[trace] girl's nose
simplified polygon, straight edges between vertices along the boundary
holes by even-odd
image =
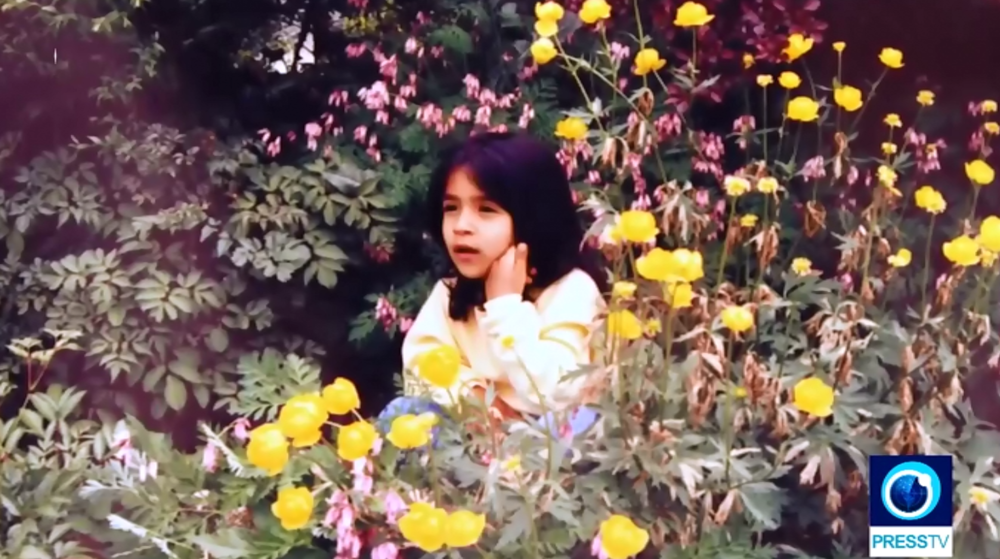
[[[474,219],[470,212],[466,211],[461,211],[454,224],[454,232],[459,233],[468,233],[472,232]]]

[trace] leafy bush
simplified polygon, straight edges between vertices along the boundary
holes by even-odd
[[[582,204],[593,213],[592,240],[605,250],[616,281],[606,327],[593,341],[607,360],[590,372],[601,387],[592,406],[601,417],[587,432],[550,434],[549,427],[532,418],[491,428],[485,407],[471,400],[442,414],[403,417],[385,434],[359,416],[321,440],[329,416],[356,413],[360,402],[352,386],[342,379],[324,388],[315,373],[281,376],[282,401],[254,386],[242,388],[234,401],[266,422],[248,433],[245,420],[216,433],[206,427],[202,468],[151,443],[139,445],[162,464],[156,481],[141,483],[132,471],[104,477],[91,488],[119,495],[114,526],[177,556],[268,557],[320,555],[318,540],[335,540],[339,557],[391,557],[412,544],[432,553],[492,557],[563,557],[583,553],[675,557],[866,556],[867,455],[921,453],[954,455],[956,554],[990,557],[998,552],[998,476],[992,459],[999,438],[976,419],[963,395],[963,378],[983,361],[997,361],[993,279],[1000,247],[1000,217],[977,218],[975,201],[994,179],[987,159],[997,103],[989,100],[976,104],[978,152],[962,162],[970,184],[948,189],[937,170],[950,164],[920,133],[920,121],[933,105],[933,94],[915,91],[913,105],[899,111],[914,123],[903,133],[903,115],[885,115],[886,135],[879,154],[859,156],[856,125],[882,79],[892,79],[903,54],[888,48],[879,55],[886,70],[869,89],[855,89],[836,76],[824,84],[800,78],[814,40],[793,34],[785,45],[786,65],[779,76],[746,72],[754,100],[729,137],[699,130],[690,110],[694,93],[714,81],[698,67],[698,41],[712,24],[709,13],[690,3],[674,11],[674,26],[692,40],[689,64],[665,65],[660,45],[642,31],[603,24],[603,2],[589,0],[578,15],[549,4],[538,12],[537,38],[529,50],[540,64],[565,68],[587,103],[553,125],[567,170],[592,184]],[[300,370],[303,364],[291,358],[281,370]],[[723,160],[726,152],[743,162],[734,168]],[[137,439],[149,437],[133,424]]]

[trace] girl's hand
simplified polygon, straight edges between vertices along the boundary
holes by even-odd
[[[487,299],[490,300],[509,294],[522,294],[529,280],[527,267],[528,257],[528,248],[526,244],[521,243],[511,247],[498,259],[492,265],[485,284]]]

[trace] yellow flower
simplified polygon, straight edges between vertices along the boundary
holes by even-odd
[[[744,69],[748,69],[754,65],[755,61],[754,56],[748,53],[745,53],[742,58]]]
[[[582,140],[586,137],[588,130],[587,124],[581,119],[577,117],[568,117],[559,121],[556,126],[555,135],[566,140],[577,141]]]
[[[984,113],[993,113],[997,111],[998,106],[996,101],[992,100],[984,100],[981,104],[981,111]]]
[[[995,135],[1000,134],[1000,124],[994,121],[988,121],[983,124],[983,128],[988,134]]]
[[[793,259],[791,266],[792,271],[798,275],[803,276],[812,273],[812,262],[808,258],[798,257]]]
[[[997,493],[985,488],[977,486],[972,486],[968,491],[969,496],[971,503],[979,507],[985,507],[990,501],[997,500],[998,496]]]
[[[912,259],[912,254],[910,250],[904,248],[898,250],[896,254],[888,256],[887,261],[892,267],[899,268],[905,267],[909,265]]]
[[[979,244],[973,239],[965,234],[950,241],[944,243],[942,248],[944,256],[952,263],[959,266],[971,266],[979,263],[981,257]]]
[[[891,113],[886,115],[884,122],[889,126],[895,128],[901,127],[902,125],[901,119],[897,113]]]
[[[367,456],[373,447],[378,437],[375,427],[366,421],[358,421],[339,428],[337,439],[337,453],[340,458],[347,461],[353,461]]]
[[[542,37],[532,43],[530,50],[533,58],[538,65],[543,65],[549,62],[557,56],[558,52],[555,45],[551,39]]]
[[[671,307],[676,309],[687,308],[691,307],[693,302],[693,290],[691,284],[686,282],[665,283],[664,290],[664,295],[666,300]]]
[[[643,76],[651,72],[657,71],[661,69],[666,65],[666,61],[661,58],[657,50],[652,48],[644,48],[635,55],[634,62],[634,73],[639,76]]]
[[[788,119],[803,122],[809,122],[817,120],[819,116],[819,103],[809,97],[803,96],[799,96],[789,101],[786,113]]]
[[[735,398],[741,399],[747,397],[748,393],[747,388],[740,386],[734,387],[733,394]]]
[[[445,543],[452,548],[457,548],[473,546],[478,542],[485,528],[485,515],[481,514],[477,514],[466,510],[459,510],[448,515],[446,522],[444,531],[445,537]]]
[[[994,216],[987,216],[980,225],[978,240],[983,247],[992,252],[1000,252],[1000,217]]]
[[[793,388],[793,404],[800,410],[810,415],[822,418],[827,417],[833,413],[832,407],[835,399],[833,388],[817,377],[810,377],[799,381]]]
[[[793,89],[801,85],[801,78],[795,72],[785,71],[779,75],[778,81],[781,86],[787,89]]]
[[[582,22],[586,24],[593,24],[598,21],[610,18],[611,12],[611,8],[606,0],[585,0],[579,12],[579,16]]]
[[[846,47],[846,43],[842,41],[837,41],[832,44],[832,47],[836,52],[841,53],[845,50]]]
[[[981,265],[984,267],[992,267],[997,260],[1000,255],[996,252],[985,249],[983,249],[981,253]]]
[[[893,155],[898,152],[898,147],[895,143],[889,142],[883,142],[881,145],[881,149],[884,155]]]
[[[247,447],[247,458],[251,464],[268,472],[272,476],[277,475],[282,470],[289,460],[289,444],[278,425],[273,423],[266,423],[252,430],[249,434],[249,439]]]
[[[515,472],[520,470],[521,468],[522,459],[520,455],[515,455],[508,458],[502,462],[501,467],[504,471],[509,472]]]
[[[756,186],[758,191],[765,194],[772,194],[776,192],[779,188],[779,184],[776,178],[772,177],[764,177],[759,179]]]
[[[328,413],[334,415],[344,415],[356,410],[360,407],[360,399],[355,385],[349,380],[345,378],[337,378],[333,383],[325,387],[322,392],[322,398]]]
[[[966,173],[969,179],[974,183],[980,186],[990,184],[995,179],[995,173],[993,169],[989,164],[982,160],[975,160],[965,164]]]
[[[552,1],[547,1],[543,3],[536,3],[535,10],[535,15],[538,20],[552,21],[557,22],[564,17],[564,8],[556,2]]]
[[[849,112],[853,112],[861,108],[863,104],[862,96],[862,92],[854,87],[845,85],[835,89],[834,94],[834,99],[837,105]]]
[[[898,69],[903,67],[903,53],[899,50],[892,48],[883,48],[879,56],[879,60],[887,67],[893,69]]]
[[[399,518],[397,525],[403,537],[427,553],[433,553],[441,549],[445,543],[448,513],[427,503],[417,502],[410,505],[408,512]]]
[[[743,227],[751,228],[755,226],[760,218],[754,214],[746,214],[740,217],[740,225]]]
[[[935,100],[935,95],[933,91],[927,90],[920,90],[918,93],[916,98],[918,103],[923,106],[929,106],[933,105]]]
[[[614,283],[612,290],[612,294],[615,299],[628,299],[634,296],[635,291],[637,290],[637,286],[635,283],[626,281],[618,281]]]
[[[916,190],[914,194],[915,203],[920,208],[932,214],[940,214],[946,209],[947,204],[942,194],[931,186],[925,185]]]
[[[461,366],[461,355],[455,347],[448,345],[440,345],[434,348],[422,352],[416,359],[416,367],[419,377],[436,387],[450,389],[458,379]]]
[[[898,179],[898,175],[894,169],[886,165],[880,165],[877,170],[877,176],[880,184],[891,188],[895,185]]]
[[[675,18],[674,25],[681,27],[699,27],[704,25],[713,20],[715,16],[708,13],[705,6],[697,2],[688,1],[681,5],[678,10]]]
[[[747,178],[731,175],[727,175],[724,179],[723,187],[728,196],[737,197],[745,194],[751,190],[751,184]]]
[[[757,75],[756,81],[758,85],[762,87],[766,87],[770,85],[774,82],[773,76],[765,74]]]
[[[754,324],[754,314],[745,306],[730,305],[721,311],[720,315],[723,325],[732,331],[737,333],[744,332],[752,328]]]
[[[654,240],[659,231],[656,222],[655,216],[650,212],[641,210],[628,210],[621,213],[619,227],[620,235],[626,240],[635,243],[645,243]]]
[[[286,487],[278,491],[277,499],[271,506],[272,514],[279,519],[283,530],[296,530],[304,527],[309,523],[314,507],[314,499],[309,489],[305,487]]]
[[[795,60],[807,53],[813,47],[814,41],[812,38],[805,38],[802,34],[796,33],[789,36],[788,44],[783,52],[786,54],[790,62]]]
[[[646,335],[649,336],[653,336],[659,333],[662,329],[662,324],[660,320],[656,318],[654,318],[646,321],[643,328]]]
[[[635,314],[628,310],[617,310],[609,313],[607,320],[608,331],[610,336],[615,337],[619,337],[626,340],[634,340],[643,337],[643,326]]]
[[[677,249],[673,251],[669,251],[656,247],[638,259],[636,263],[636,269],[640,276],[648,280],[672,283],[681,282],[692,282],[704,277],[703,264],[703,257],[699,252],[686,249]]]
[[[397,417],[392,421],[390,430],[386,437],[392,444],[401,449],[408,449],[417,448],[425,445],[430,441],[432,429],[437,422],[437,416],[429,412],[418,415],[406,414]]]
[[[534,25],[535,32],[542,38],[550,38],[558,34],[559,26],[558,21],[538,19]]]
[[[283,435],[292,439],[292,447],[306,447],[315,444],[321,437],[321,429],[328,417],[325,402],[319,394],[310,393],[297,395],[289,399],[279,412],[277,423]]]
[[[649,533],[635,524],[632,520],[627,517],[615,514],[601,523],[599,532],[602,550],[611,559],[626,559],[642,552],[649,543]]]

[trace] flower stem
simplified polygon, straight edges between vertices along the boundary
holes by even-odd
[[[725,395],[725,405],[723,413],[723,422],[722,426],[725,431],[725,438],[724,475],[727,485],[729,484],[729,476],[730,472],[732,448],[735,436],[735,427],[733,426],[732,409],[734,396],[731,389],[732,379],[734,375],[732,358],[733,354],[733,347],[735,344],[735,334],[732,334],[727,347],[727,354],[726,359],[727,369],[729,373],[724,384],[726,392]]]
[[[428,461],[431,472],[431,479],[433,494],[435,505],[441,506],[440,491],[439,474],[436,461],[433,441],[427,445]]]
[[[922,316],[927,311],[926,306],[926,300],[929,280],[930,266],[930,255],[936,216],[935,214],[931,214],[931,219],[929,227],[927,240],[925,244],[924,263],[921,303],[920,311]]]
[[[720,259],[715,285],[716,293],[720,288],[724,277],[725,265],[729,255],[729,244],[725,237],[723,240],[723,250]],[[727,229],[727,237],[728,235],[728,227],[730,227],[735,214],[736,201],[735,199],[730,202],[730,208],[726,224],[725,225]]]

